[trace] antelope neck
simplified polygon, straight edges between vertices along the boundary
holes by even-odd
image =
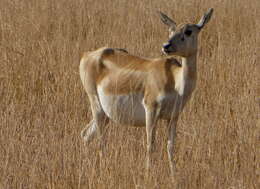
[[[196,81],[197,75],[197,66],[196,61],[197,53],[196,53],[192,55],[187,57],[182,57],[182,65],[185,77],[187,77],[187,79],[190,79]]]
[[[196,84],[197,76],[197,71],[196,58],[197,54],[196,53],[191,56],[187,57],[182,57],[182,64],[183,72],[183,76],[185,79],[184,93],[183,100],[186,102],[190,97],[195,88]]]

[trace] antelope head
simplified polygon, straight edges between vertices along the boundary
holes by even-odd
[[[197,52],[198,44],[198,35],[202,29],[209,21],[211,17],[213,12],[213,8],[210,8],[202,17],[198,23],[196,24],[187,24],[180,26],[182,27],[177,27],[176,23],[170,18],[165,14],[161,12],[159,12],[161,17],[162,22],[168,26],[169,28],[169,38],[168,42],[164,44],[162,49],[163,53],[167,54],[168,55],[178,55],[183,57],[187,57],[192,55],[196,53]]]

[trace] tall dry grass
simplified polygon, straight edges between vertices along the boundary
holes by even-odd
[[[0,189],[25,188],[138,188],[215,188],[244,189],[259,188],[259,125],[259,48],[259,21],[259,2],[255,0],[246,1],[240,0],[188,0],[184,1],[164,0],[157,1],[143,0],[61,0],[57,1],[47,0],[36,1],[0,0],[0,154]],[[82,52],[104,46],[125,48],[133,54],[149,57],[161,56],[160,48],[167,39],[167,28],[160,22],[156,11],[161,10],[173,17],[178,22],[196,22],[209,7],[213,7],[215,11],[212,19],[200,35],[198,59],[198,78],[197,89],[192,99],[184,111],[178,124],[175,154],[177,174],[173,183],[170,177],[166,149],[166,130],[162,121],[159,125],[154,167],[149,181],[144,178],[145,143],[146,136],[144,128],[129,128],[114,124],[110,124],[106,134],[107,145],[104,159],[100,160],[97,151],[97,142],[85,147],[80,137],[80,132],[91,118],[89,104],[78,74],[79,59]]]

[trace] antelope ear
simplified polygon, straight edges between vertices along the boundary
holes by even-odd
[[[205,26],[206,23],[208,23],[211,17],[213,12],[213,8],[210,8],[204,15],[203,17],[202,15],[202,17],[197,25],[198,28],[201,29]]]
[[[165,14],[159,11],[158,12],[160,15],[161,21],[168,26],[169,26],[170,30],[175,31],[176,27],[176,23],[170,18]]]

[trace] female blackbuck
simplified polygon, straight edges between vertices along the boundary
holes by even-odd
[[[179,28],[176,25],[174,21],[164,14],[160,12],[161,19],[170,29],[170,39],[163,47],[162,51],[167,55],[177,55],[182,57],[181,63],[172,57],[168,56],[162,58],[150,59],[134,56],[122,49],[117,49],[104,47],[94,51],[85,53],[80,62],[80,76],[89,99],[93,118],[81,134],[84,141],[89,142],[97,135],[100,140],[100,147],[104,146],[102,137],[104,129],[109,120],[123,124],[137,126],[146,126],[147,140],[147,169],[150,165],[150,158],[155,138],[155,134],[156,124],[159,119],[167,120],[168,132],[168,141],[167,148],[171,171],[174,172],[173,151],[174,140],[176,133],[176,126],[179,115],[187,101],[189,100],[196,84],[196,76],[197,69],[196,60],[198,44],[198,35],[201,30],[210,19],[214,9],[209,9],[197,24],[186,24]]]

